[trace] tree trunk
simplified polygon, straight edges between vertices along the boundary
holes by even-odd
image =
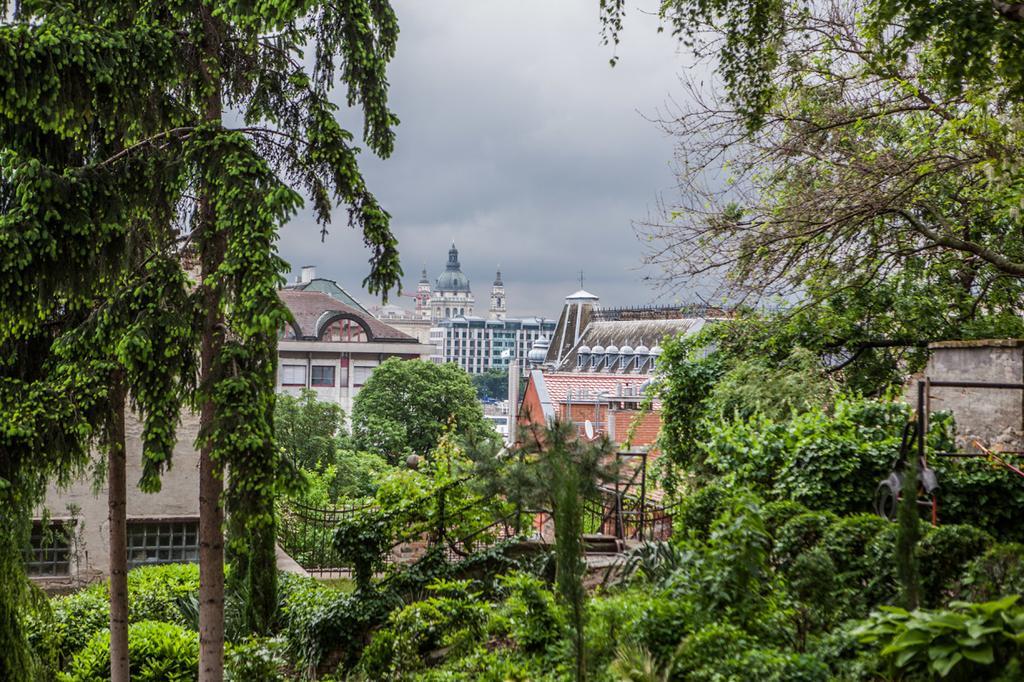
[[[202,231],[199,241],[202,284],[202,304],[205,312],[201,332],[200,369],[200,384],[206,395],[201,406],[200,433],[208,435],[200,450],[199,493],[199,553],[200,575],[199,602],[199,682],[222,682],[224,649],[224,607],[223,464],[213,458],[213,446],[208,437],[214,430],[217,416],[215,406],[210,396],[215,380],[214,365],[223,344],[223,321],[219,307],[220,290],[211,279],[223,262],[226,248],[226,237],[218,233],[209,185],[204,182],[200,189],[198,230]],[[200,67],[206,91],[205,121],[220,124],[222,120],[221,77],[217,67],[219,48],[219,33],[216,21],[206,4],[201,4],[199,10],[204,27],[203,54]]]
[[[223,466],[212,457],[213,444],[205,441],[200,450],[199,494],[200,523],[199,528],[199,563],[200,567],[199,612],[200,655],[199,668],[199,682],[221,682],[223,677],[224,621],[224,551],[222,495],[223,489]],[[201,383],[208,391],[213,378],[213,366],[223,340],[218,302],[218,290],[207,281],[219,265],[224,255],[224,239],[218,236],[210,240],[201,253],[202,275],[205,287],[203,302],[206,310],[203,324],[201,344]],[[213,401],[208,396],[201,405],[200,433],[210,433],[216,418]],[[203,227],[213,229],[212,217],[204,220]],[[206,213],[210,214],[208,200],[204,200]]]
[[[130,677],[128,645],[127,545],[126,512],[126,471],[125,424],[126,390],[122,377],[118,376],[114,380],[111,393],[112,397],[106,435],[108,448],[108,503],[110,582],[110,642],[111,682],[128,682]]]

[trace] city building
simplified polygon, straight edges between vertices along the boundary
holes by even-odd
[[[433,288],[430,293],[429,303],[431,319],[435,323],[445,319],[461,316],[472,316],[475,299],[472,293],[469,279],[462,273],[458,255],[458,251],[453,241],[449,250],[448,259],[445,270],[436,280]]]
[[[293,394],[308,388],[315,392],[320,400],[336,402],[350,415],[354,398],[375,367],[388,358],[395,357],[406,359],[431,359],[434,348],[382,321],[362,309],[358,309],[322,292],[291,288],[280,290],[280,297],[292,313],[295,322],[284,330],[278,343],[279,370],[277,387],[279,392]]]
[[[282,289],[278,294],[291,311],[295,322],[282,331],[278,346],[278,392],[295,394],[308,387],[322,400],[337,402],[350,414],[353,399],[377,365],[388,357],[428,359],[434,349],[377,319],[333,281],[317,278],[313,267],[305,267],[301,279]],[[130,411],[126,416],[127,504],[127,538],[130,567],[152,564],[196,561],[198,557],[198,453],[194,446],[199,430],[198,414],[183,412],[171,466],[162,476],[160,492],[144,494],[132,484],[141,478],[141,424]],[[109,571],[109,533],[106,482],[96,485],[91,470],[67,487],[50,486],[44,504],[47,513],[35,522],[26,566],[30,576],[56,588],[69,587],[101,579]],[[279,566],[295,565],[279,551]]]
[[[299,277],[295,282],[287,284],[281,289],[285,291],[295,291],[318,292],[328,295],[345,305],[355,309],[364,315],[371,315],[372,313],[335,281],[323,278],[317,277],[316,266],[312,265],[302,266]]]
[[[709,307],[644,306],[631,308],[600,308],[598,297],[581,289],[567,297],[556,328],[548,339],[540,339],[525,356],[529,372],[528,381],[521,402],[516,395],[519,424],[541,424],[553,418],[574,421],[582,437],[595,438],[605,435],[617,446],[646,451],[655,443],[661,423],[658,400],[645,407],[646,393],[665,338],[696,333],[711,320],[728,318],[726,311]]]
[[[437,348],[432,360],[439,363],[454,362],[471,374],[484,373],[491,369],[504,370],[508,368],[511,360],[517,357],[525,357],[536,342],[551,335],[555,330],[555,320],[536,317],[518,319],[504,318],[488,318],[460,316],[439,321],[431,330],[430,343]]]

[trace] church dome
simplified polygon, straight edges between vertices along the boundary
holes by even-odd
[[[449,255],[446,270],[437,279],[435,283],[435,291],[444,292],[470,292],[470,284],[469,279],[461,272],[461,265],[458,258],[458,251],[453,242],[449,251]]]

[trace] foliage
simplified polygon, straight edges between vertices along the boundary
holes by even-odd
[[[992,546],[985,553],[971,561],[966,570],[961,586],[964,597],[971,601],[990,601],[1007,594],[1024,594],[1024,545],[1016,543],[1000,543]]]
[[[628,551],[608,573],[606,577],[611,577],[613,570],[617,581],[626,584],[634,582],[640,583],[665,584],[673,574],[681,569],[689,557],[686,551],[678,545],[668,542],[644,542]]]
[[[277,228],[299,208],[303,190],[319,223],[328,224],[336,204],[343,204],[372,252],[367,289],[385,294],[402,275],[387,215],[363,183],[351,134],[338,124],[331,93],[340,82],[350,106],[362,106],[365,142],[384,157],[392,151],[395,118],[387,108],[386,66],[394,53],[398,24],[388,2],[354,2],[339,6],[326,3],[253,4],[214,8],[202,3],[132,6],[117,3],[21,2],[0,28],[0,51],[6,56],[0,78],[4,213],[0,236],[6,257],[0,267],[5,326],[0,408],[5,419],[2,480],[20,491],[3,505],[24,519],[38,501],[47,475],[66,479],[86,457],[90,415],[103,404],[107,383],[90,356],[60,360],[53,349],[114,290],[153,308],[130,270],[133,263],[169,264],[168,277],[152,276],[150,282],[184,283],[179,256],[199,255],[203,279],[184,303],[163,308],[185,320],[203,338],[199,390],[190,397],[203,414],[199,442],[204,460],[201,475],[213,494],[227,481],[237,579],[248,583],[253,621],[265,619],[274,602],[273,497],[279,492],[281,464],[272,429],[277,334],[289,317],[276,292],[286,265],[275,252]],[[179,412],[162,370],[178,365],[156,335],[131,334],[115,349],[147,372],[135,395],[147,424],[143,439],[155,445],[174,441],[171,431]],[[0,640],[18,651],[17,618],[7,602],[24,592],[0,589]],[[205,651],[216,668],[220,647],[216,593],[202,602],[212,627]],[[219,577],[222,563],[216,539],[203,538],[203,567]],[[167,463],[156,447],[146,462],[144,486],[156,485],[151,475]],[[207,495],[204,514],[216,512],[219,494]],[[13,560],[2,575],[23,577]],[[219,579],[204,580],[204,587],[218,592]],[[239,127],[226,128],[225,107]],[[4,537],[20,538],[13,528],[4,528]]]
[[[308,470],[318,471],[337,462],[339,449],[346,435],[344,431],[345,418],[343,410],[335,402],[318,400],[315,391],[305,388],[298,397],[282,393],[276,397],[274,408],[274,433],[277,444],[296,465]]]
[[[465,371],[453,364],[440,365],[420,360],[406,361],[390,358],[377,367],[355,399],[352,415],[352,440],[357,448],[380,454],[395,465],[409,453],[424,456],[433,451],[448,427],[461,436],[477,439],[488,432],[471,380]]]
[[[675,672],[673,679],[690,680],[720,679],[741,682],[753,682],[762,680],[816,682],[829,679],[826,668],[821,662],[810,656],[757,647],[755,640],[738,628],[725,624],[708,626],[684,639],[675,655],[672,668]]]
[[[542,581],[528,574],[517,572],[498,577],[498,581],[505,599],[502,608],[502,616],[507,623],[509,635],[519,648],[527,652],[539,653],[556,643],[561,637],[564,624],[553,594]]]
[[[334,536],[334,547],[343,560],[352,564],[357,587],[361,591],[369,591],[374,573],[383,565],[384,555],[392,546],[393,518],[376,510],[367,510],[360,514],[344,517],[337,523]]]
[[[91,639],[95,634],[109,627],[109,583],[99,583],[67,596],[52,599],[47,609],[37,609],[26,618],[26,630],[30,645],[51,670],[61,670]],[[129,622],[158,621],[189,627],[194,625],[182,617],[177,603],[180,598],[194,596],[198,590],[198,570],[195,564],[169,564],[135,568],[128,572],[128,586]]]
[[[698,444],[706,438],[706,423],[703,419],[708,408],[711,390],[724,371],[719,354],[703,352],[706,340],[698,335],[694,337],[678,337],[665,340],[657,366],[659,372],[651,393],[661,400],[662,427],[658,442],[668,462],[685,469],[700,469],[704,455]],[[669,469],[664,482],[670,493],[676,486],[677,482]]]
[[[195,680],[198,667],[198,637],[196,633],[174,624],[154,621],[143,621],[129,626],[129,655],[132,679],[142,682],[161,682]],[[101,682],[110,678],[109,631],[97,633],[73,659],[67,673],[61,676],[62,682]]]
[[[748,419],[756,414],[775,421],[787,418],[793,414],[828,405],[833,391],[833,384],[825,374],[820,358],[806,348],[795,348],[790,355],[777,364],[763,357],[737,360],[715,383],[709,401],[710,412],[724,418]]]
[[[707,540],[715,519],[719,516],[735,494],[732,488],[723,482],[711,481],[706,485],[702,486],[684,496],[677,507],[677,511],[673,518],[673,532],[686,537],[692,537],[699,540]]]
[[[609,667],[608,673],[610,678],[626,682],[668,682],[669,678],[668,672],[660,669],[658,663],[649,651],[642,647],[633,645],[622,645],[616,651],[616,655]]]
[[[481,374],[475,374],[471,377],[479,399],[483,400],[500,401],[508,399],[508,369],[502,369],[492,368]]]
[[[953,602],[948,609],[939,611],[917,610],[910,612],[896,607],[883,607],[854,632],[861,642],[874,645],[889,662],[893,670],[901,674],[914,673],[931,673],[944,678],[955,672],[953,679],[995,679],[1019,653],[1020,644],[1024,639],[1024,611],[1016,605],[1020,595],[1013,595],[997,601],[981,603]]]
[[[283,642],[279,639],[256,637],[250,637],[229,647],[226,653],[225,664],[225,679],[229,682],[286,682],[287,678],[284,673],[285,663],[282,654]]]
[[[940,525],[924,535],[917,547],[917,564],[920,568],[923,605],[933,607],[937,606],[955,591],[956,583],[962,576],[968,564],[982,555],[993,543],[992,537],[982,530],[967,525]]]
[[[427,587],[435,596],[409,605],[391,614],[385,627],[375,633],[360,662],[360,671],[371,679],[384,680],[402,680],[423,667],[427,659],[464,654],[472,649],[482,636],[487,618],[487,610],[478,600],[479,595],[470,591],[469,581],[438,581]]]
[[[799,556],[815,548],[824,537],[830,526],[836,522],[837,518],[834,514],[814,512],[806,512],[795,517],[782,525],[775,536],[774,549],[775,562],[785,571]]]
[[[26,618],[25,624],[28,641],[39,658],[52,670],[62,670],[74,656],[79,651],[98,633],[109,627],[109,596],[103,586],[96,586],[53,600],[46,610],[37,610]]]
[[[167,564],[132,569],[128,574],[129,622],[138,622],[147,620],[169,622],[181,625],[188,625],[181,621],[176,604],[181,597],[197,594],[199,583],[198,567],[194,564]]]

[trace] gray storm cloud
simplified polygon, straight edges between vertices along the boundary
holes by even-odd
[[[408,286],[413,288],[423,265],[433,278],[443,269],[449,243],[454,240],[478,300],[485,300],[496,265],[501,264],[511,314],[556,316],[564,296],[579,287],[578,272],[584,269],[585,285],[607,304],[637,304],[653,300],[657,294],[644,280],[643,251],[631,225],[652,211],[659,193],[672,188],[672,140],[644,116],[652,116],[677,90],[677,76],[688,64],[670,36],[656,33],[657,19],[633,12],[618,50],[619,65],[609,67],[612,48],[600,44],[597,0],[520,0],[516,2],[481,0],[395,0],[401,31],[397,56],[390,69],[391,106],[400,118],[395,155],[384,161],[363,153],[362,165],[370,187],[392,215]],[[295,267],[315,263],[321,276],[332,277],[368,302],[373,298],[360,289],[369,258],[358,235],[340,223],[333,225],[324,244],[309,213],[302,213],[282,230],[280,252]],[[359,131],[359,119],[346,110],[346,126]]]

